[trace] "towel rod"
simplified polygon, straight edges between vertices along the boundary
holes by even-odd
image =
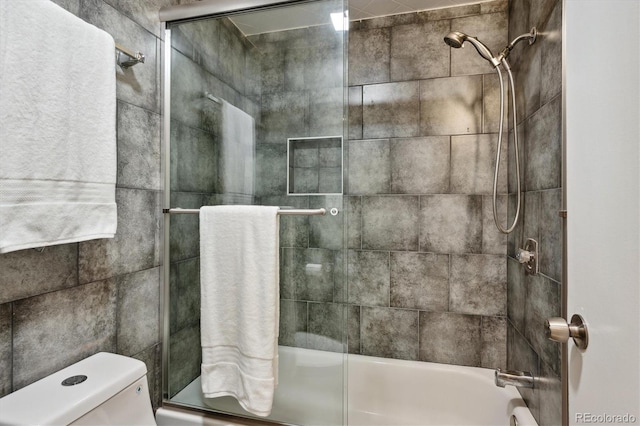
[[[145,55],[140,52],[135,53],[117,43],[116,42],[115,47],[117,51],[116,59],[118,64],[125,69],[135,65],[139,63],[145,63]],[[123,59],[122,55],[127,56]]]
[[[318,209],[281,209],[278,211],[278,215],[302,215],[315,216],[320,215],[324,216],[326,213],[326,209],[322,208]],[[198,214],[200,209],[190,209],[174,208],[172,209],[163,209],[162,212],[170,214]]]

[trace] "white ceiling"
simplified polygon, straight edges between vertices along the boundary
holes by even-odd
[[[326,24],[331,23],[329,12],[339,12],[339,10],[327,10],[327,2],[312,2],[280,8],[248,13],[235,16],[231,19],[239,29],[246,35],[251,35]],[[349,20],[356,20],[368,19],[376,17],[457,6],[468,4],[474,4],[488,0],[362,0],[349,0]]]

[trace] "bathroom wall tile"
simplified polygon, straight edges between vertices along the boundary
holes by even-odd
[[[291,170],[290,179],[290,186],[292,186],[292,192],[301,194],[310,193],[310,194],[319,193],[319,168],[306,168],[296,167]]]
[[[51,0],[55,3],[61,7],[75,15],[79,15],[80,5],[80,0]]]
[[[65,244],[47,247],[41,252],[34,250],[21,250],[0,255],[0,304],[52,291],[74,286],[78,284],[77,264],[78,254],[78,244]]]
[[[348,302],[352,304],[375,306],[389,306],[390,276],[389,253],[387,252],[349,250],[347,254],[348,258],[347,264],[348,284],[349,282]]]
[[[362,139],[363,129],[363,109],[362,86],[348,87],[348,121],[349,125],[348,132],[348,137],[350,140],[357,139]]]
[[[516,161],[513,129],[511,129],[508,134],[508,142],[509,146],[508,153],[508,186],[510,194],[515,194],[518,190],[518,186],[516,168]],[[519,162],[520,172],[520,178],[521,190],[525,192],[525,174],[526,162],[525,164],[526,147],[529,138],[525,136],[525,123],[522,123],[517,126]]]
[[[301,141],[295,140],[297,141],[290,141],[290,162],[289,166],[293,165],[293,168],[315,168],[319,167],[318,162],[318,140],[305,140]]]
[[[541,191],[541,198],[539,254],[540,260],[539,266],[542,273],[557,281],[561,281],[562,277],[562,219],[559,215],[562,205],[562,190],[560,189]]]
[[[418,194],[445,193],[449,191],[450,169],[451,161],[450,157],[451,149],[450,138],[446,136],[436,137],[413,138],[407,139],[395,139],[390,141],[391,192],[396,193]]]
[[[480,133],[482,129],[482,75],[474,76],[454,77],[438,79],[433,79],[420,81],[420,135],[442,135],[473,134]]]
[[[450,50],[442,40],[443,34],[446,35],[450,30],[449,21],[444,20],[419,24],[395,26],[391,28],[390,73],[390,81],[397,81],[414,80],[448,76],[450,64]]]
[[[481,8],[481,13],[487,13],[504,12],[508,11],[509,1],[507,0],[496,0],[494,1],[484,2],[480,4]]]
[[[333,301],[335,260],[333,251],[318,249],[290,249],[286,248],[281,250],[280,268],[281,298],[288,299],[329,302]]]
[[[79,282],[84,283],[102,279],[126,273],[150,268],[159,264],[159,226],[160,206],[159,193],[149,191],[125,189],[116,189],[116,200],[118,207],[118,230],[114,239],[100,239],[79,243]]]
[[[280,216],[279,221],[279,235],[280,247],[309,247],[309,216]],[[257,204],[284,207],[289,207],[299,209],[305,209],[309,208],[309,197],[303,196],[290,197],[292,196],[270,196],[262,197]]]
[[[360,312],[361,310],[360,306],[352,305],[347,305],[347,322],[348,344],[348,353],[353,354],[359,354],[361,353],[360,349],[361,345],[360,329],[361,316]]]
[[[538,387],[540,411],[538,421],[540,425],[552,425],[561,424],[562,414],[562,388],[560,378],[543,361],[540,367],[540,379],[537,383]]]
[[[0,398],[6,395],[12,391],[12,305],[8,303],[0,305]]]
[[[525,323],[524,336],[529,341],[536,352],[540,357],[541,361],[546,363],[552,368],[556,375],[560,375],[560,345],[548,339],[545,334],[544,329],[544,322],[548,318],[561,316],[561,285],[541,275],[535,276],[526,276],[525,281],[527,288],[527,296],[525,310]]]
[[[485,74],[483,77],[483,100],[482,133],[498,133],[499,129],[500,111],[500,85],[498,76],[495,74]],[[508,129],[512,126],[509,113],[511,106],[508,77],[505,75],[503,78],[504,89],[503,98],[505,115],[503,119],[503,131],[505,132],[503,142],[504,144],[508,144]]]
[[[216,108],[211,101],[203,97],[206,91],[213,92],[213,88],[209,87],[208,80],[214,78],[201,67],[177,50],[173,49],[171,61],[171,100],[172,109],[171,114],[172,126],[174,121],[178,121],[191,127],[203,130],[214,130]]]
[[[349,60],[349,85],[357,85],[386,82],[389,81],[390,69],[390,54],[391,32],[389,28],[378,28],[376,29],[350,31],[349,38],[348,54]]]
[[[420,131],[420,97],[419,82],[415,81],[392,83],[369,85],[363,87],[363,137],[369,139],[374,138],[397,137],[409,137],[418,136]]]
[[[326,88],[315,90],[309,92],[309,136],[319,136],[342,135],[343,131],[343,112],[344,90],[341,86],[336,88]]]
[[[318,172],[319,174],[318,181],[318,193],[343,193],[342,167],[321,167]]]
[[[171,124],[171,131],[172,183],[172,190],[190,192],[216,192],[223,189],[217,187],[219,171],[216,159],[219,155],[220,150],[215,135],[183,124],[174,120]]]
[[[509,323],[507,333],[507,368],[510,370],[517,370],[530,373],[535,377],[539,377],[539,360],[538,356],[523,336]],[[519,388],[519,391],[531,412],[538,421],[540,413],[539,394],[535,389]]]
[[[527,301],[527,288],[525,284],[525,275],[523,267],[513,258],[507,257],[507,315],[509,320],[517,330],[524,333],[525,327],[525,309]]]
[[[530,4],[532,0],[511,0],[509,3],[509,19],[508,24],[509,40],[513,40],[519,35],[530,31],[531,27],[529,18],[530,14]],[[509,58],[512,67],[517,68],[521,62],[522,50],[518,49],[513,51]]]
[[[318,196],[310,197],[309,206],[312,209],[324,208],[327,212],[334,208],[338,209],[339,213],[335,216],[328,214],[321,216],[309,216],[309,222],[310,229],[309,238],[309,247],[313,247],[324,248],[334,250],[341,250],[343,246],[344,231],[343,226],[343,200],[341,195],[327,195],[325,196]]]
[[[535,44],[530,47],[524,43],[522,43],[526,49],[523,53],[521,63],[517,69],[515,76],[515,82],[517,98],[518,114],[518,122],[521,122],[540,108],[541,74],[541,49],[540,45]]]
[[[497,368],[506,369],[507,361],[507,319],[504,317],[488,317],[486,316],[482,318],[481,332],[482,334],[481,342],[480,359],[481,357],[480,366],[493,369]]]
[[[346,352],[346,337],[345,333],[346,327],[347,309],[347,305],[331,303],[308,303],[308,325],[307,348],[341,353]]]
[[[171,5],[171,0],[146,0],[133,2],[125,0],[104,0],[109,4],[159,38],[163,36],[158,15],[158,10],[163,7]]]
[[[506,260],[504,256],[496,255],[451,255],[451,261],[449,310],[453,312],[481,315],[505,315],[507,311],[507,306]]]
[[[475,194],[491,194],[493,190],[495,167],[495,162],[497,151],[497,134],[488,134],[486,135],[475,135],[453,136],[451,140],[451,189],[452,193]],[[502,148],[497,190],[499,194],[507,194],[507,144],[503,143]]]
[[[218,74],[219,78],[234,88],[241,93],[245,92],[244,82],[245,52],[244,46],[241,39],[244,38],[236,26],[228,19],[224,19],[220,21],[219,32],[219,36],[217,53],[218,59]]]
[[[255,189],[257,196],[281,196],[287,193],[286,182],[287,184],[287,151],[286,144],[257,144],[256,149],[255,179],[256,185]]]
[[[118,168],[117,185],[121,187],[156,190],[160,190],[162,186],[160,175],[160,132],[161,124],[160,115],[123,102],[118,102],[117,130],[118,140]]]
[[[470,4],[454,7],[449,7],[437,9],[421,11],[417,13],[418,17],[417,21],[430,21],[441,20],[474,15],[480,14],[481,10],[480,4]]]
[[[495,224],[493,210],[493,201],[492,196],[486,195],[482,197],[483,218],[482,233],[482,254],[488,254],[505,255],[507,252],[507,236],[498,230]],[[507,223],[507,196],[498,196],[496,205],[497,211],[497,217],[502,227],[507,227],[511,225],[511,222]]]
[[[286,144],[287,138],[308,136],[309,118],[309,93],[305,92],[278,92],[278,93],[263,94],[261,108],[261,126],[263,130],[261,142],[267,143]]]
[[[320,139],[318,149],[319,163],[319,167],[324,168],[341,168],[343,163],[342,140],[340,136],[339,137],[327,139]]]
[[[454,31],[460,31],[478,38],[483,43],[492,51],[495,57],[508,43],[508,16],[506,12],[485,14],[454,19],[451,20],[451,29]],[[491,64],[477,53],[475,49],[455,49],[451,48],[451,75],[486,74],[493,72],[493,68]]]
[[[558,0],[540,0],[538,1],[530,1],[530,7],[529,22],[531,26],[535,26],[541,29],[553,10],[555,6],[559,3]]]
[[[62,290],[14,302],[13,343],[13,388],[17,390],[47,375],[100,351],[114,352],[116,348],[116,284],[114,278],[68,289]]]
[[[181,214],[175,215],[170,215],[170,239],[169,244],[170,258],[171,262],[195,257],[199,255],[199,220],[198,215]],[[180,192],[172,192],[170,204],[172,208],[196,209],[201,207],[203,203],[201,194]]]
[[[360,249],[362,246],[362,197],[347,196],[345,199],[346,204],[345,205],[347,213],[347,247],[353,249]]]
[[[524,227],[522,217],[521,215],[513,230],[507,237],[507,255],[515,258],[515,256],[517,249],[523,247],[525,239],[523,235]],[[517,198],[516,194],[510,194],[508,197],[507,207],[508,211],[508,220],[513,221],[517,208]]]
[[[264,52],[260,55],[261,71],[261,81],[262,93],[265,94],[284,91],[285,87],[285,51],[279,50],[272,50],[274,51]]]
[[[312,41],[306,57],[303,62],[304,68],[304,77],[306,89],[316,89],[339,88],[341,92],[345,82],[344,81],[343,48],[341,43],[333,46],[324,46],[320,44],[317,45]],[[331,25],[332,37],[343,37],[339,34],[338,36]],[[339,105],[342,106],[342,99]]]
[[[362,245],[364,249],[375,250],[418,250],[419,197],[415,196],[367,196],[362,198]]]
[[[559,96],[541,108],[528,120],[526,127],[527,140],[525,147],[526,156],[525,177],[525,186],[527,191],[554,188],[559,188],[561,176],[561,143],[562,139],[561,122],[561,98]]]
[[[449,306],[449,256],[426,253],[390,252],[390,307],[407,308],[434,311],[447,311]]]
[[[531,191],[523,194],[524,209],[523,214],[523,237],[526,239],[530,238],[534,239],[540,243],[541,205],[541,194],[544,192],[536,191]],[[561,210],[558,205],[558,210]],[[556,218],[560,219],[559,216]]]
[[[420,197],[420,217],[419,221],[420,237],[420,251],[443,253],[480,253],[482,249],[482,196],[453,195],[444,194],[442,195],[429,195]]]
[[[481,316],[465,315],[452,313],[426,312],[421,311],[419,316],[420,338],[419,360],[423,361],[472,366],[479,366],[481,362]]]
[[[218,68],[218,55],[215,55],[215,43],[210,43],[209,40],[219,40],[219,34],[220,20],[201,20],[173,27],[171,34],[171,43],[172,47],[183,55],[187,57],[201,68],[211,73],[215,73]]]
[[[170,336],[169,343],[169,354],[170,360],[168,372],[168,388],[169,398],[172,398],[192,381],[200,375],[201,368],[201,356],[200,327],[198,325],[183,329]]]
[[[160,294],[159,284],[160,280],[160,267],[117,277],[118,292],[117,309],[117,349],[118,353],[129,356],[137,353],[159,342],[159,328],[160,318],[159,314]]]
[[[561,92],[562,84],[562,2],[554,1],[555,6],[551,15],[546,25],[542,30],[541,45],[541,91],[540,100],[543,105],[547,103]]]
[[[409,360],[418,360],[418,311],[380,307],[363,307],[361,309],[361,340],[362,354],[366,355]]]
[[[388,138],[378,140],[348,141],[348,194],[355,194],[389,193],[390,188],[390,146]]]
[[[280,300],[280,310],[279,345],[307,348],[307,326],[308,322],[307,303],[290,300]]]
[[[116,42],[133,50],[140,51],[145,54],[145,63],[126,69],[116,66],[117,95],[118,99],[147,109],[151,111],[159,112],[159,92],[157,88],[157,60],[156,53],[157,49],[156,42],[156,37],[103,1],[99,0],[81,0],[79,17],[111,34]]]
[[[153,412],[162,404],[162,377],[161,370],[162,366],[161,357],[162,359],[161,346],[162,345],[158,344],[152,346],[133,356],[132,357],[141,361],[144,362],[147,370],[147,380]]]

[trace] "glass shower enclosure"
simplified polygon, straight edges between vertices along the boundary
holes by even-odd
[[[326,209],[326,215],[280,216],[280,261],[279,380],[269,421],[295,424],[344,423],[346,328],[345,218],[343,194],[343,146],[346,88],[346,33],[332,24],[344,22],[346,4],[341,0],[297,1],[284,4],[269,0],[242,2],[244,10],[234,10],[233,2],[223,1],[171,7],[166,19],[164,90],[165,225],[164,256],[164,403],[244,417],[252,417],[231,397],[203,398],[200,383],[200,262],[198,214],[175,214],[177,208],[195,210],[205,205],[269,205],[287,209]]]

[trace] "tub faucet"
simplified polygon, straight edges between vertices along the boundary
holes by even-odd
[[[517,371],[512,370],[502,371],[499,367],[495,371],[495,382],[496,386],[503,387],[510,385],[518,387],[530,388],[534,388],[534,379],[531,373],[527,372]]]

